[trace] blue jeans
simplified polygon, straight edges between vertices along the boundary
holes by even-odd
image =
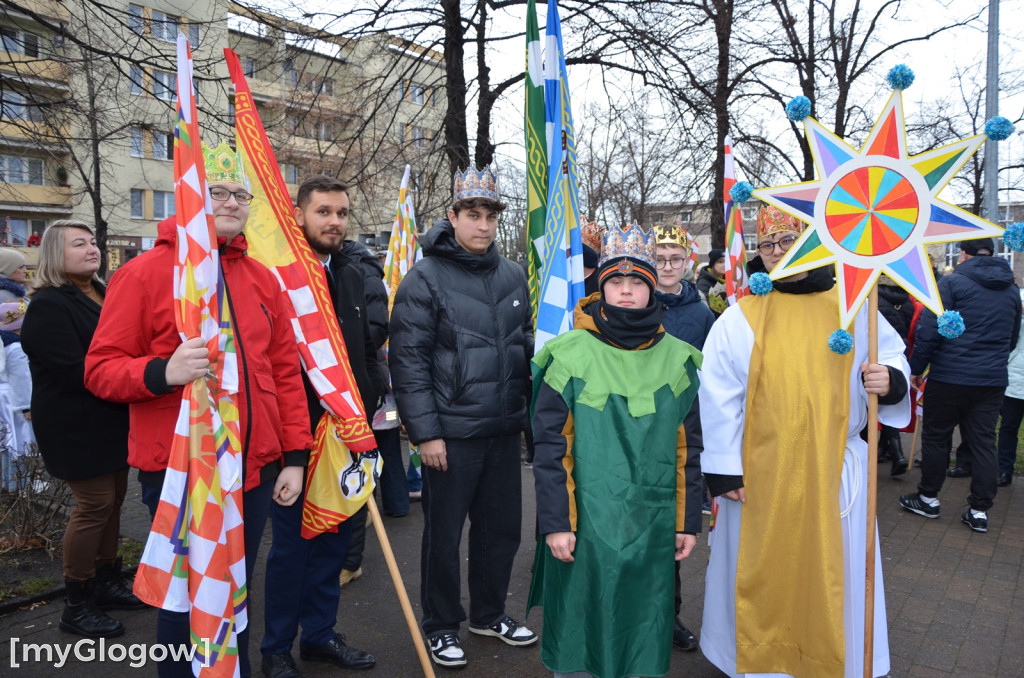
[[[268,481],[243,493],[243,504],[246,578],[248,595],[252,595],[252,576],[272,498],[275,481]],[[189,614],[168,611],[160,609],[157,616],[157,643],[167,645],[183,645],[190,642]],[[164,660],[158,664],[157,671],[159,678],[192,678],[191,662]],[[252,673],[248,655],[249,626],[238,634],[239,669],[241,678],[249,678]],[[149,508],[151,517],[155,517],[161,490],[159,486],[140,483],[142,490],[142,501]]]
[[[407,488],[409,492],[417,492],[422,490],[423,481],[422,483],[421,467],[414,466],[411,456],[408,465],[406,478],[407,484]]]
[[[273,540],[266,565],[265,616],[265,633],[260,650],[264,657],[290,652],[300,625],[302,629],[301,646],[312,647],[323,645],[333,639],[340,597],[339,577],[349,545],[354,517],[343,522],[336,533],[323,533],[310,540],[300,536],[304,492],[290,508],[274,504],[271,511]]]

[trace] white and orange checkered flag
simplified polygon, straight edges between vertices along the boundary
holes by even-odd
[[[173,294],[180,307],[176,323],[182,340],[202,336],[209,350],[210,376],[185,385],[159,504],[135,581],[134,592],[146,603],[172,612],[189,612],[191,642],[196,648],[191,665],[196,676],[225,677],[239,675],[237,633],[247,626],[247,590],[242,517],[243,469],[239,438],[238,379],[233,326],[226,301],[193,92],[192,61],[187,39],[179,34],[177,44],[177,86],[178,100],[174,160],[177,249]]]

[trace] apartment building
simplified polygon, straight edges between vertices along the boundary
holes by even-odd
[[[412,165],[414,198],[423,223],[450,198],[448,177],[436,175],[446,164],[437,143],[444,111],[444,56],[383,33],[350,41],[223,0],[114,2],[26,0],[17,7],[0,9],[3,49],[0,53],[0,241],[19,248],[54,219],[70,217],[107,225],[106,246],[110,271],[155,243],[157,222],[173,213],[173,135],[176,99],[175,40],[183,32],[192,44],[202,136],[211,146],[224,139],[233,144],[233,93],[222,51],[227,46],[237,52],[292,196],[303,178],[322,171],[350,183],[354,214],[349,229],[370,245],[386,243],[393,219],[398,187],[406,162]],[[34,264],[34,250],[25,250]]]

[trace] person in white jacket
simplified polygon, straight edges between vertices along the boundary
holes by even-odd
[[[21,346],[20,330],[28,305],[24,299],[0,303],[0,335],[4,348],[0,361],[0,418],[7,430],[4,449],[3,488],[13,492],[26,482],[24,478],[19,482],[19,460],[33,451],[35,440],[32,428],[30,408],[32,384],[28,360]]]

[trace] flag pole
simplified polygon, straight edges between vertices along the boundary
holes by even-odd
[[[409,598],[401,576],[399,568],[382,522],[381,517],[372,493],[366,503],[392,579],[403,613],[411,634],[424,674],[427,678],[435,678],[431,662],[426,650],[422,635],[415,619]]]
[[[865,678],[873,678],[873,653],[876,553],[877,476],[878,432],[878,394],[870,393],[868,400],[868,475],[866,529],[865,596],[864,627],[864,658]],[[878,292],[876,283],[871,289],[868,299],[868,316],[869,364],[878,364]]]

